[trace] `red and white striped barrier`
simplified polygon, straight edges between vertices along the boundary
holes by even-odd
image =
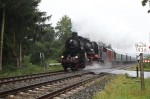
[[[150,60],[143,60],[144,63],[150,63]]]

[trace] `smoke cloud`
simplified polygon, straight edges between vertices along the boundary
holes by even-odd
[[[39,9],[47,12],[47,15],[52,15],[52,18],[50,22],[52,22],[53,26],[56,26],[56,24],[60,19],[63,15],[68,15],[72,20],[73,26],[73,30],[77,31],[81,36],[86,37],[94,41],[101,41],[107,44],[111,44],[113,49],[117,52],[123,54],[127,53],[135,55],[136,54],[135,49],[135,43],[140,42],[149,43],[149,35],[150,17],[149,19],[150,14],[147,13],[149,6],[143,7],[141,4],[141,0],[42,0],[41,5],[40,3]]]

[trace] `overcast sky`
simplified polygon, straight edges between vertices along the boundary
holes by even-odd
[[[135,43],[141,42],[148,43],[150,42],[149,38],[150,30],[150,16],[147,12],[149,9],[148,5],[144,8],[141,4],[141,0],[42,0],[42,1],[39,6],[39,10],[47,12],[47,15],[52,15],[52,17],[50,21],[48,21],[54,25],[52,26],[56,26],[56,24],[60,19],[62,16],[67,15],[72,19],[73,26],[72,30],[77,31],[80,36],[87,37],[94,41],[101,41],[107,44],[111,44],[114,50],[117,52],[124,54],[126,53],[131,54],[135,54]]]

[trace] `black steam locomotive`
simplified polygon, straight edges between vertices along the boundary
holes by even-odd
[[[61,63],[65,71],[66,70],[67,72],[67,68],[71,68],[71,70],[75,70],[85,68],[86,65],[91,65],[94,63],[92,62],[104,63],[104,64],[108,63],[117,64],[123,64],[136,62],[136,59],[137,58],[126,55],[116,53],[114,50],[104,47],[103,47],[99,45],[95,42],[92,42],[89,40],[80,36],[78,36],[76,32],[73,32],[71,37],[66,40],[65,47],[65,51],[64,51],[62,56],[61,57]]]
[[[66,68],[71,68],[71,70],[76,70],[80,68],[80,69],[85,68],[86,65],[88,64],[92,64],[92,61],[99,61],[100,57],[99,59],[98,50],[98,46],[96,42],[89,42],[91,41],[87,39],[80,36],[78,36],[76,32],[73,32],[71,37],[66,40],[65,47],[65,51],[64,51],[62,56],[61,57],[61,63],[65,71],[66,70],[68,69]]]

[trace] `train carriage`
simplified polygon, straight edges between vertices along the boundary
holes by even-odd
[[[132,63],[136,62],[136,58],[135,57],[131,57],[131,61]]]
[[[112,50],[104,47],[103,50],[102,55],[102,59],[104,63],[109,63],[107,62],[111,63],[115,61],[115,52]]]
[[[122,53],[121,58],[122,62],[126,62],[126,55],[123,55]]]
[[[117,64],[121,64],[122,62],[122,55],[117,53],[115,53],[116,57],[115,55],[115,63]]]
[[[131,61],[131,56],[126,55],[126,61],[129,62]]]

